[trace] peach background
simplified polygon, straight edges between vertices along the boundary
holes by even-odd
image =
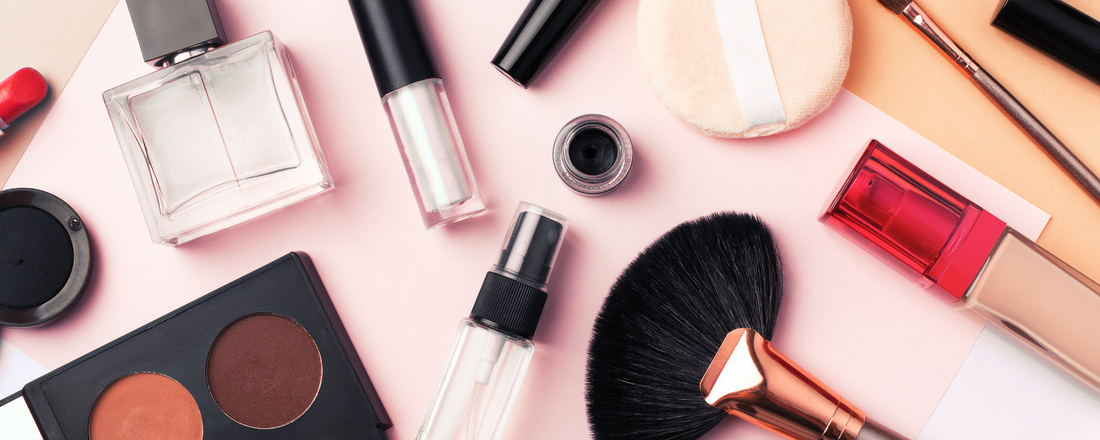
[[[586,435],[583,408],[583,355],[592,319],[614,277],[644,245],[679,221],[724,208],[759,212],[775,229],[787,262],[788,292],[776,345],[879,419],[915,437],[982,327],[913,287],[870,256],[812,220],[831,187],[862,143],[874,135],[895,148],[930,152],[922,165],[949,167],[942,176],[960,189],[976,183],[992,200],[969,194],[1014,224],[1037,235],[1045,216],[937,153],[929,143],[845,91],[830,111],[795,132],[765,140],[732,142],[703,137],[668,114],[649,90],[637,61],[633,25],[635,1],[605,0],[532,90],[519,89],[485,65],[526,2],[482,0],[476,5],[438,0],[418,2],[491,213],[441,231],[423,232],[345,1],[335,1],[305,9],[291,0],[257,3],[223,0],[220,7],[231,40],[270,28],[289,46],[319,136],[337,182],[337,190],[247,225],[174,249],[151,245],[99,93],[145,73],[124,6],[111,18],[65,96],[70,104],[56,108],[8,185],[29,185],[52,191],[73,204],[93,230],[99,264],[88,297],[64,321],[31,330],[3,330],[0,334],[49,367],[55,367],[290,250],[305,250],[313,257],[396,424],[391,439],[413,438],[459,319],[467,313],[517,200],[531,201],[566,214],[573,222],[551,285],[551,296],[536,343],[539,347],[507,433],[507,438],[578,438]],[[1048,162],[1012,125],[996,126],[998,113],[903,23],[871,1],[852,0],[857,40],[847,87],[910,126],[950,127],[964,134],[929,131],[927,137],[986,172],[1054,214],[1066,237],[1063,250],[1044,236],[1041,242],[1089,274],[1087,220],[1096,207],[1050,164],[1047,175],[1023,175]],[[549,162],[549,144],[559,127],[575,115],[600,111],[621,121],[634,138],[639,153],[635,171],[624,187],[605,199],[583,199],[558,183]],[[1036,107],[989,65],[991,71],[1072,147],[1079,144]],[[744,424],[728,422],[721,430],[759,437],[763,434]],[[1087,99],[1087,81],[1058,100]],[[894,41],[914,54],[899,55],[878,44]],[[960,36],[959,41],[981,62],[985,57]],[[924,5],[952,33],[934,4]],[[895,108],[874,99],[900,98]],[[1003,155],[1015,136],[1019,148]],[[1075,83],[1062,77],[1057,87]]]
[[[5,78],[23,67],[32,67],[42,73],[51,88],[43,102],[23,115],[0,136],[0,182],[6,181],[47,114],[118,0],[36,0],[32,2],[21,0],[0,0],[0,58],[0,79]]]
[[[1051,221],[1038,243],[1092,278],[1100,280],[1100,207],[1047,157],[931,44],[905,21],[891,14],[875,0],[849,0],[854,19],[854,42],[852,62],[844,87],[1051,215]],[[1100,130],[1100,86],[989,24],[1001,0],[920,0],[920,4],[942,28],[1095,172],[1100,174],[1100,149],[1097,141]],[[1063,0],[1093,17],[1100,17],[1100,2],[1085,0]]]

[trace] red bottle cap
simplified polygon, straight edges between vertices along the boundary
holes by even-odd
[[[976,277],[1004,231],[1006,224],[893,152],[876,140],[872,140],[842,185],[820,220],[864,247],[923,287],[939,286],[956,300],[962,298]]]

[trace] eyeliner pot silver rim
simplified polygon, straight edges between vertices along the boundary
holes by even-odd
[[[618,188],[627,178],[633,162],[633,151],[630,138],[623,126],[610,117],[598,114],[585,114],[570,121],[562,128],[555,139],[552,157],[557,174],[568,187],[579,194],[587,196],[602,196]]]

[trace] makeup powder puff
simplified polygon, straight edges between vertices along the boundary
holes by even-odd
[[[848,69],[852,42],[852,21],[848,3],[843,0],[777,0],[762,2],[750,0],[641,0],[638,8],[637,35],[642,66],[653,89],[673,114],[705,134],[725,138],[748,138],[771,135],[797,128],[826,109],[839,91]]]

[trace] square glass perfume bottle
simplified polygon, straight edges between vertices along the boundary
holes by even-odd
[[[317,141],[285,47],[268,30],[224,47],[225,37],[213,0],[126,0],[146,62],[162,69],[104,92],[103,97],[129,169],[153,242],[175,245],[233,226],[330,189],[334,187]]]

